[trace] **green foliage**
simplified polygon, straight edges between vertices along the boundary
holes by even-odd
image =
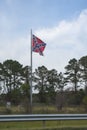
[[[80,66],[80,70],[81,74],[80,78],[82,83],[84,83],[85,88],[85,92],[87,96],[87,56],[83,56],[85,57],[80,58],[79,62]]]
[[[87,97],[86,95],[83,99],[83,104],[85,108],[86,112],[87,110]]]
[[[29,97],[30,93],[29,92],[29,88],[30,88],[29,84],[25,83],[24,85],[23,83],[20,89],[21,92],[23,97]]]
[[[20,90],[20,88],[16,88],[11,91],[11,96],[10,94],[11,98],[11,102],[15,105],[17,105],[21,102],[21,98],[22,96]]]
[[[2,72],[1,75],[3,77],[3,81],[2,84],[3,88],[1,89],[3,89],[6,94],[7,92],[8,97],[7,95],[7,100],[11,101],[12,95],[13,94],[11,94],[14,89],[14,93],[17,89],[18,92],[18,89],[21,83],[21,76],[22,66],[19,62],[11,60],[7,60],[3,62],[2,66],[0,66],[1,72]],[[16,96],[15,93],[14,95]]]
[[[74,58],[68,62],[70,63],[65,67],[66,71],[65,75],[66,74],[67,75],[66,79],[68,82],[73,84],[74,90],[76,92],[78,87],[79,77],[80,76],[79,73],[79,66],[78,61]]]
[[[81,105],[84,97],[85,95],[84,91],[81,89],[75,93],[74,91],[71,91],[66,94],[67,97],[66,98],[67,101],[66,101],[68,105]]]
[[[6,101],[8,101],[12,102],[12,103],[17,105],[18,104],[22,101],[21,100],[22,95],[26,95],[26,93],[29,99],[29,91],[28,91],[29,89],[29,69],[28,69],[29,67],[27,66],[23,68],[23,66],[17,61],[11,60],[7,60],[3,62],[3,63],[4,64],[0,63],[0,73],[1,85],[0,87],[2,92],[3,89],[3,93],[6,93]],[[21,88],[22,83],[24,85],[24,84],[28,84],[28,85],[23,86],[25,87],[22,86]],[[23,89],[25,88],[26,90]]]
[[[43,66],[41,67],[37,67],[39,68],[35,70],[34,80],[35,82],[35,90],[36,88],[39,92],[39,101],[42,102],[46,102],[46,95],[44,94],[46,94],[47,80],[47,68]]]
[[[66,73],[59,72],[55,69],[48,70],[45,66],[38,67],[32,75],[33,84],[33,88],[31,89],[35,89],[38,93],[36,97],[33,102],[36,103],[55,104],[55,102],[57,106],[72,105],[80,105],[83,103],[86,107],[86,102],[84,97],[85,97],[87,93],[87,56],[83,56],[85,57],[82,57],[78,60],[74,58],[69,60],[68,64],[65,68]],[[2,63],[0,63],[0,95],[1,93],[0,99],[0,103],[3,104],[7,101],[10,101],[12,104],[17,105],[24,102],[29,102],[30,96],[30,87],[31,73],[31,69],[29,66],[25,66],[23,67],[18,61],[9,59],[11,60],[7,60]],[[82,87],[83,91],[79,91],[79,88]],[[67,85],[70,88],[68,89],[67,90]],[[74,93],[73,91],[72,87],[73,89],[74,87]],[[3,93],[4,95],[4,96],[2,95]],[[64,103],[65,101],[65,105]]]

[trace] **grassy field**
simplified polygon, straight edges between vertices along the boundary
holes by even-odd
[[[0,122],[0,130],[44,130],[42,129],[49,130],[87,130],[87,120],[74,120],[76,121],[72,120],[74,121],[48,121],[44,122],[40,121],[36,121],[22,122]]]
[[[82,107],[78,106],[68,107],[63,107],[63,109],[61,111],[56,109],[58,108],[54,105],[55,106],[51,105],[50,106],[44,105],[40,105],[38,106],[33,106],[33,108],[32,113],[35,114],[51,114],[58,113],[56,114],[60,113],[58,114],[63,113],[68,113],[66,114],[71,113],[87,113],[84,108],[85,107],[80,106]],[[0,106],[0,114],[26,114],[26,111],[25,107],[17,106],[11,106],[10,111],[7,110],[5,106]]]
[[[48,130],[87,130],[87,120],[69,120],[67,121],[44,121],[46,122],[40,121],[35,121],[19,122],[0,122],[0,130],[45,130],[43,129]],[[44,114],[48,113],[46,114],[51,113],[49,114],[58,113],[85,113],[84,108],[80,107],[81,106],[73,107],[69,107],[63,108],[63,110],[62,111],[58,111],[55,106],[49,106],[41,105],[43,106],[39,105],[41,106],[33,107],[33,114],[41,114],[39,113],[43,114],[46,113]],[[11,108],[10,113],[8,113],[8,110],[7,112],[6,107],[1,106],[0,109],[0,114],[19,114],[24,114],[25,112],[24,108],[22,108],[19,106],[11,106]]]

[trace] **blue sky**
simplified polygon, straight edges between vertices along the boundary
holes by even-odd
[[[77,58],[78,59],[83,56],[87,54],[87,47],[86,43],[87,39],[87,26],[86,28],[87,22],[87,0],[0,0],[0,57],[0,62],[2,62],[8,59],[18,60],[21,64],[26,65],[30,65],[30,30],[32,29],[34,34],[36,35],[46,42],[47,44],[46,48],[44,52],[44,57],[39,56],[39,54],[34,53],[33,56],[33,67],[36,68],[43,65],[47,67],[49,69],[55,68],[59,71],[64,71],[64,67],[67,65],[69,60],[73,58]]]

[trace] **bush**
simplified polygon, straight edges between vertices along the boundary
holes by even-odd
[[[87,110],[87,97],[86,95],[83,99],[83,104],[85,108],[86,112]]]

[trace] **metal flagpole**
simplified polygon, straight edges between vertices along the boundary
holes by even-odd
[[[30,63],[31,65],[30,64],[31,68],[31,73],[30,86],[30,112],[32,115],[32,28],[31,30],[31,41],[30,50],[31,48],[30,55]]]

